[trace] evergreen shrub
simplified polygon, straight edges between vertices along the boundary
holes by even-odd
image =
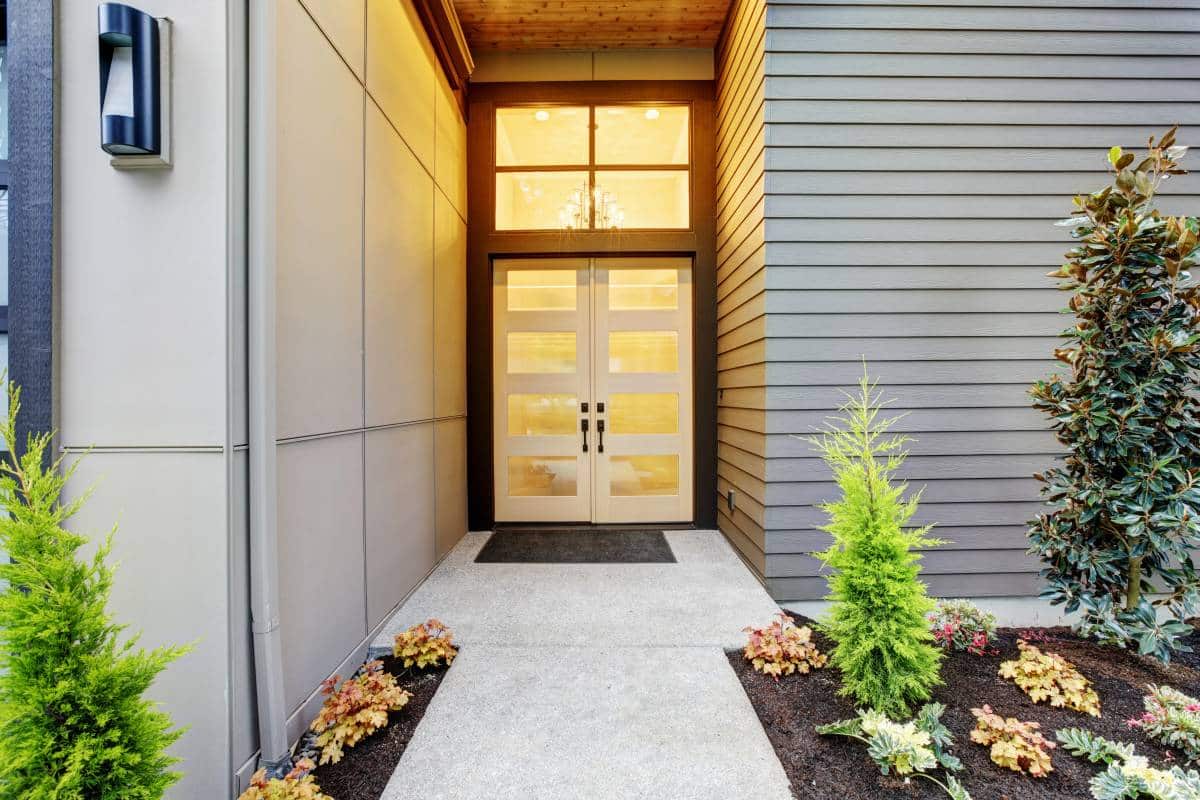
[[[64,469],[61,458],[47,465],[51,434],[31,435],[17,461],[0,463],[0,549],[12,560],[0,565],[0,750],[0,797],[27,800],[158,800],[181,775],[170,768],[178,761],[165,751],[182,733],[144,694],[166,666],[185,652],[185,647],[138,648],[138,637],[113,620],[107,609],[115,570],[108,562],[112,544],[112,532],[89,557],[81,552],[89,540],[63,527],[80,508],[87,496],[64,504],[61,493],[75,466]],[[8,453],[17,452],[16,421],[20,406],[20,390],[6,383],[10,399],[7,418],[0,429]]]
[[[820,435],[809,439],[831,469],[842,497],[821,506],[831,520],[823,529],[834,537],[830,548],[815,555],[833,571],[829,582],[831,610],[821,629],[835,642],[829,661],[842,673],[841,694],[862,705],[896,718],[907,715],[912,705],[926,700],[938,682],[942,650],[936,646],[926,617],[936,608],[919,577],[920,549],[941,543],[928,536],[930,528],[909,526],[918,506],[919,493],[905,500],[907,486],[893,479],[904,460],[907,438],[889,433],[897,418],[885,419],[875,387],[864,372],[858,394],[850,397]]]

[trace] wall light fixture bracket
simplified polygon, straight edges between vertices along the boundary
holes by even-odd
[[[166,18],[157,18],[122,3],[101,3],[98,8],[98,36],[101,148],[111,156],[112,167],[126,169],[170,167],[171,162],[171,21]]]

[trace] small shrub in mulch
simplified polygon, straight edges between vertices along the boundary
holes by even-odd
[[[361,741],[338,762],[320,766],[312,773],[322,792],[335,800],[379,800],[401,757],[447,671],[447,667],[435,667],[421,671],[405,669],[401,659],[384,656],[383,670],[397,676],[401,686],[412,695],[401,710],[390,712],[387,726]]]
[[[1147,684],[1169,685],[1193,695],[1200,686],[1200,659],[1194,654],[1179,654],[1169,665],[1077,638],[1068,628],[1021,630],[999,628],[992,645],[999,653],[982,657],[964,652],[948,653],[940,671],[944,684],[934,691],[932,700],[947,706],[941,721],[952,731],[963,768],[957,775],[975,800],[1089,800],[1088,782],[1105,767],[1055,749],[1052,754],[1054,771],[1039,779],[992,764],[989,749],[968,741],[977,721],[971,710],[986,703],[1021,721],[1036,722],[1048,740],[1060,729],[1083,728],[1111,740],[1132,744],[1154,764],[1184,763],[1184,754],[1147,739],[1140,731],[1127,725],[1127,720],[1142,716]],[[927,782],[883,776],[857,741],[819,736],[814,727],[855,716],[855,706],[837,695],[841,680],[836,668],[776,678],[757,672],[738,649],[727,654],[791,782],[794,795],[805,800],[930,800],[946,797],[942,789]],[[1033,703],[1018,687],[998,674],[1000,661],[1017,658],[1020,637],[1037,639],[1042,650],[1063,656],[1091,681],[1103,704],[1103,715],[1098,718],[1065,708]],[[813,643],[823,651],[831,643],[818,632]],[[812,621],[792,613],[797,625],[813,625]],[[1200,635],[1191,636],[1193,646],[1200,646]]]

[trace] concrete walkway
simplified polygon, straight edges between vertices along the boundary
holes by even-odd
[[[744,643],[743,626],[768,622],[779,609],[716,531],[667,532],[677,564],[476,564],[473,560],[489,534],[469,534],[396,614],[375,645],[388,650],[394,633],[433,616],[452,627],[462,650],[429,707],[383,796],[384,800],[452,798],[620,800],[630,798],[791,800],[788,781],[722,649]]]

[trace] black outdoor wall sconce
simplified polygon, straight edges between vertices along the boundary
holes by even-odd
[[[170,120],[170,20],[156,18],[130,6],[119,3],[101,3],[98,8],[101,148],[112,156],[113,167],[125,168],[170,166]]]

